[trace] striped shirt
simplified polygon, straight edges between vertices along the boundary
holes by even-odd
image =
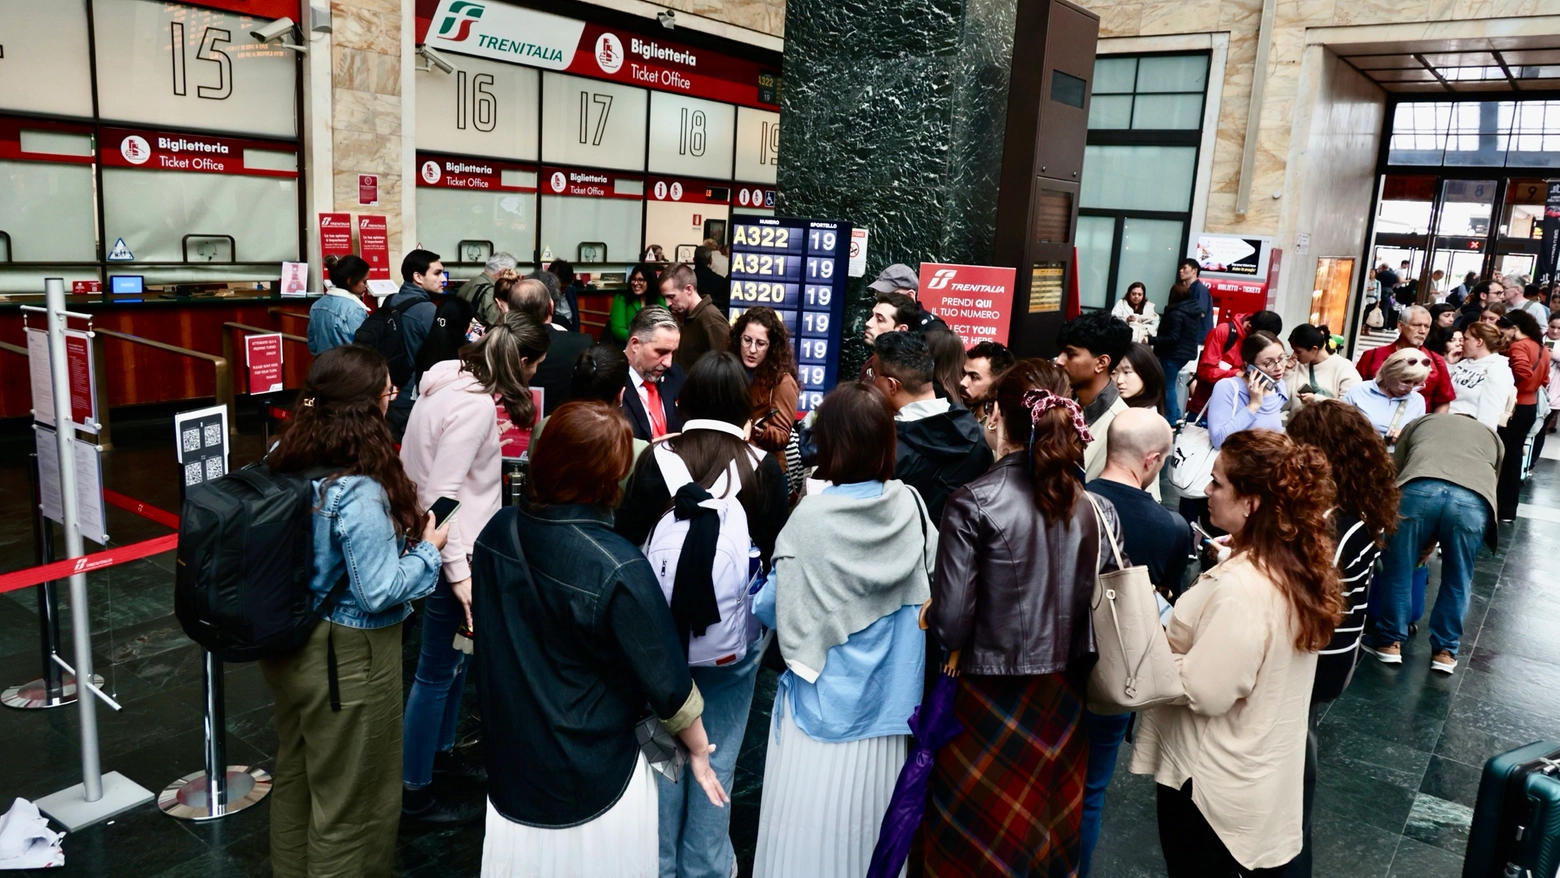
[[[1334,562],[1341,580],[1346,613],[1335,629],[1331,642],[1319,653],[1312,701],[1329,701],[1340,696],[1351,680],[1363,632],[1372,569],[1381,551],[1375,540],[1376,535],[1363,522],[1351,513],[1336,509],[1332,513],[1337,540]]]

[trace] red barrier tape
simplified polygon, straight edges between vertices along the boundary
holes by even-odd
[[[104,488],[103,494],[105,501],[111,505],[120,508],[164,526],[177,530],[180,526],[180,520],[178,516],[112,490]]]
[[[144,558],[176,549],[179,535],[175,533],[128,545],[114,548],[77,558],[65,560],[0,575],[0,594],[66,577],[75,573],[86,573]]]

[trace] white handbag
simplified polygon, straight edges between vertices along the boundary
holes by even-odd
[[[1101,541],[1109,540],[1118,569],[1110,573],[1098,575],[1090,607],[1099,659],[1089,675],[1086,707],[1095,714],[1110,715],[1133,712],[1173,702],[1184,697],[1184,688],[1161,621],[1158,600],[1146,566],[1125,567],[1120,548],[1093,495],[1084,492],[1094,510]]]
[[[1206,497],[1206,487],[1211,479],[1212,470],[1219,451],[1213,447],[1211,433],[1203,420],[1208,408],[1207,404],[1197,417],[1182,424],[1176,435],[1169,464],[1169,479],[1183,498],[1202,499]],[[1231,417],[1233,418],[1239,404],[1237,395],[1231,395]]]

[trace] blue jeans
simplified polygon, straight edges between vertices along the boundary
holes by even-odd
[[[1427,565],[1422,565],[1414,569],[1412,581],[1411,606],[1408,622],[1416,623],[1423,617],[1425,600],[1428,582],[1429,570]],[[1384,574],[1378,573],[1373,576],[1368,592],[1367,615],[1372,621],[1380,618],[1382,602],[1386,591],[1382,584]]]
[[[467,668],[467,655],[453,648],[454,635],[464,619],[464,610],[442,573],[435,590],[427,599],[423,610],[421,651],[404,714],[403,785],[411,789],[422,789],[431,783],[435,751],[451,751],[455,745],[459,713]]]
[[[1429,635],[1431,650],[1457,653],[1468,603],[1473,567],[1491,509],[1479,494],[1449,482],[1423,478],[1404,485],[1401,490],[1400,523],[1383,556],[1382,598],[1371,645],[1380,646],[1407,641],[1413,575],[1423,548],[1436,538],[1442,547],[1441,584],[1430,616]]]
[[[1093,850],[1100,834],[1103,805],[1106,791],[1114,774],[1119,748],[1125,737],[1131,718],[1131,714],[1104,716],[1085,710],[1083,724],[1089,740],[1089,752],[1082,817],[1081,846],[1078,875],[1085,878],[1089,873]]]
[[[1178,395],[1178,376],[1186,361],[1161,358],[1160,362],[1164,373],[1165,391],[1166,395],[1165,404],[1166,417],[1173,426],[1181,418],[1181,405]]]
[[[731,806],[713,807],[701,787],[685,769],[681,782],[674,784],[658,774],[660,862],[661,878],[730,878],[735,854],[729,835]],[[692,668],[690,673],[704,700],[703,721],[708,738],[717,748],[711,759],[712,768],[728,794],[733,790],[735,768],[745,735],[758,670],[763,652],[761,641],[751,645],[747,657],[732,666]]]

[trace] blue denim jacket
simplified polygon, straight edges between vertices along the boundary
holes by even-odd
[[[317,356],[334,347],[352,343],[355,333],[370,312],[359,303],[341,296],[327,293],[310,306],[310,317],[307,333],[308,344],[312,355]]]
[[[441,565],[440,553],[431,543],[419,542],[403,555],[405,540],[395,536],[386,493],[376,480],[365,476],[343,476],[328,487],[314,515],[314,575],[310,588],[321,601],[346,570],[350,585],[328,617],[332,622],[354,628],[374,630],[402,622],[410,612],[408,602],[433,592]],[[325,478],[313,482],[317,497]]]

